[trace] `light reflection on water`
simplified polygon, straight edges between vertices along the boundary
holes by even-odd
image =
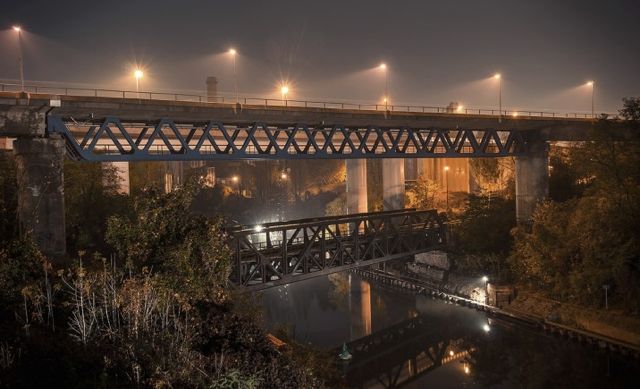
[[[266,326],[272,330],[285,328],[295,340],[331,350],[347,342],[353,346],[354,359],[341,365],[350,385],[369,387],[399,386],[417,388],[428,386],[441,388],[478,387],[598,387],[632,387],[639,371],[637,362],[567,341],[553,338],[543,333],[497,320],[488,319],[485,313],[430,298],[392,290],[349,273],[340,273],[266,290],[263,294]]]

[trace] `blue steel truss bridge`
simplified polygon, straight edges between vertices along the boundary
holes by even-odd
[[[78,122],[58,116],[49,116],[47,126],[48,134],[59,134],[65,139],[68,153],[72,159],[80,161],[149,161],[158,160],[173,161],[196,160],[269,159],[344,159],[365,158],[500,157],[525,155],[527,147],[519,130],[471,129],[395,126],[355,126],[312,124],[283,124],[275,125],[259,122],[237,123],[227,123],[219,121],[193,122],[178,122],[168,118],[146,123],[140,122],[124,121],[116,117],[108,117],[101,121]]]

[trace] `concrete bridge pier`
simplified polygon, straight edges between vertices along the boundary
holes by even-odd
[[[18,194],[18,214],[21,236],[30,235],[35,241],[42,252],[55,262],[60,263],[65,258],[66,249],[63,164],[65,152],[65,142],[60,136],[50,137],[18,138],[14,143],[14,152],[16,159]]]
[[[405,205],[405,180],[404,159],[397,158],[395,159],[383,159],[382,164],[383,203],[383,210],[393,210],[404,209]]]
[[[528,156],[516,157],[515,162],[516,206],[516,217],[518,224],[530,222],[534,211],[537,204],[548,197],[549,187],[549,144],[541,139],[528,142],[529,152]]]
[[[368,212],[367,181],[367,172],[366,159],[348,159],[345,161],[346,167],[346,194],[347,198],[346,205],[346,210],[347,214],[364,213]]]

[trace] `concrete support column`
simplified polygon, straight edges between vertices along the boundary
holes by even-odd
[[[383,210],[392,210],[403,209],[405,204],[405,181],[404,160],[399,158],[395,159],[384,159],[382,165],[383,200]]]
[[[547,198],[549,189],[549,146],[547,142],[541,140],[537,140],[532,142],[528,142],[529,150],[529,155],[522,157],[516,157],[515,164],[516,204],[516,217],[518,223],[526,223],[530,221],[532,217],[534,209],[539,202]]]
[[[367,185],[367,176],[366,159],[349,159],[345,161],[346,167],[346,181],[347,203],[347,214],[364,213],[368,212]]]
[[[52,136],[48,138],[18,138],[14,143],[14,151],[16,158],[18,193],[18,214],[21,234],[31,236],[44,254],[59,263],[63,260],[66,252],[63,162],[65,151],[65,141],[61,138]]]

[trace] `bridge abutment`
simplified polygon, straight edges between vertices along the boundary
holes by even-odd
[[[363,213],[368,212],[367,181],[367,170],[366,159],[349,159],[345,161],[346,167],[346,190],[347,200],[346,205],[348,214]]]
[[[518,223],[526,223],[530,222],[534,211],[537,204],[548,197],[549,187],[549,147],[548,143],[542,140],[536,140],[528,143],[530,153],[526,156],[516,157],[515,162],[516,206],[516,218]]]
[[[394,210],[403,209],[405,205],[405,180],[404,159],[395,158],[397,159],[384,159],[382,162],[382,173],[383,195],[383,210]]]
[[[35,241],[42,252],[56,262],[60,262],[64,259],[66,252],[63,163],[66,150],[64,140],[60,137],[52,137],[45,138],[18,138],[14,143],[14,152],[16,159],[18,191],[18,214],[21,236],[30,235]]]

